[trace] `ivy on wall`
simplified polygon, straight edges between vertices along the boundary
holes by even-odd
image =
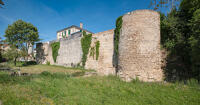
[[[98,40],[96,43],[96,47],[95,45],[96,49],[96,60],[98,60],[99,55],[99,51],[100,43]]]
[[[91,43],[92,38],[92,34],[88,34],[88,36],[84,30],[83,32],[83,37],[81,39],[82,53],[83,51],[82,60],[82,65],[84,68],[85,64],[85,63],[87,59],[87,57]]]
[[[90,58],[92,56],[94,60],[95,51],[95,47],[91,47],[90,50]]]
[[[92,56],[94,60],[94,55],[96,55],[96,60],[98,60],[99,55],[99,51],[100,43],[101,42],[97,41],[95,42],[95,46],[90,48],[90,56]]]
[[[58,51],[60,47],[60,42],[55,42],[51,44],[52,50],[52,54],[54,62],[56,62],[57,57],[58,55]]]
[[[117,18],[116,23],[116,27],[114,31],[114,52],[118,57],[118,49],[120,34],[120,32],[122,25],[123,20],[122,19],[123,16],[121,16]]]

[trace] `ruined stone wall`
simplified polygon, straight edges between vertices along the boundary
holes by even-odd
[[[75,37],[67,39],[64,39],[60,40],[60,49],[59,49],[57,58],[56,63],[57,65],[61,65],[71,67],[77,66],[80,62],[81,64],[82,54],[81,39],[81,37],[77,35],[74,35],[78,37]]]
[[[90,50],[89,52],[86,63],[85,68],[88,69],[92,69],[96,70],[99,75],[104,75],[115,74],[115,68],[114,68],[112,63],[113,55],[113,48],[114,50],[113,46],[114,30],[110,30],[106,31],[98,33],[92,35],[93,38],[92,39],[91,47],[95,47],[96,40],[97,41],[101,42],[100,43],[99,52],[99,57],[97,61],[96,59],[96,54],[94,54],[95,56],[90,56]]]
[[[54,64],[53,58],[52,55],[52,49],[49,42],[44,42],[46,43],[37,43],[36,46],[36,59],[37,63],[42,64],[46,64],[47,62],[51,62],[49,63]]]
[[[96,42],[100,40],[99,57],[97,61],[95,53],[94,56],[90,56],[91,48],[88,55],[85,67],[87,69],[92,69],[96,70],[99,75],[103,75],[116,74],[124,80],[126,81],[130,81],[137,78],[143,81],[162,81],[163,77],[163,73],[161,69],[161,62],[160,39],[160,14],[154,11],[150,10],[138,10],[125,14],[122,19],[123,21],[121,30],[120,34],[119,47],[119,55],[115,62],[118,62],[117,69],[116,71],[113,65],[114,41],[114,30],[110,30],[98,33],[92,35],[92,40],[91,47],[94,47]],[[82,34],[78,33],[81,35],[75,35],[67,39],[63,39],[59,40],[60,42],[60,48],[58,52],[57,61],[55,64],[59,65],[68,66],[75,66],[81,63],[82,56],[81,39]],[[44,64],[48,61],[52,64],[54,64],[52,56],[52,50],[50,45],[51,41],[50,43],[43,43],[37,45],[37,62]]]
[[[123,80],[128,81],[132,80],[137,78],[143,81],[161,81],[163,77],[163,74],[161,68],[161,62],[160,41],[160,16],[157,12],[149,10],[137,10],[139,11],[134,11],[124,15],[123,17],[123,21],[120,35],[119,46],[119,54],[118,69],[118,73],[117,73]]]

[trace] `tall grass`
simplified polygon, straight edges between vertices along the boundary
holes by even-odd
[[[6,72],[0,72],[0,99],[3,103],[3,105],[19,105],[23,104],[30,105],[42,105],[46,104],[53,105],[198,105],[200,101],[199,96],[200,98],[200,88],[198,84],[192,83],[194,85],[185,85],[181,83],[177,83],[173,84],[169,83],[147,83],[136,80],[128,83],[120,80],[118,77],[112,76],[103,77],[95,76],[86,78],[82,77],[75,78],[72,74],[43,72],[40,74],[22,77],[10,77]]]

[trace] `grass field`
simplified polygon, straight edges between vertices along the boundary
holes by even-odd
[[[0,72],[0,101],[5,105],[199,105],[200,101],[200,86],[196,82],[192,81],[189,85],[185,85],[181,83],[173,83],[175,84],[167,83],[146,83],[137,81],[133,81],[129,83],[123,82],[117,77],[113,76],[101,77],[97,76],[89,77],[81,77],[77,78],[72,74],[79,71],[80,72],[84,70],[67,68],[58,66],[38,65],[22,67],[22,71],[32,73],[34,74],[30,76],[11,77],[8,72]],[[48,71],[50,72],[43,72]]]

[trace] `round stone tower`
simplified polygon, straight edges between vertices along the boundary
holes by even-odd
[[[118,68],[117,73],[122,79],[126,81],[130,81],[133,79],[137,79],[144,81],[162,81],[163,77],[163,73],[161,69],[161,62],[160,41],[160,15],[158,12],[150,10],[138,10],[136,11],[130,12],[124,15],[122,19],[123,21],[120,35],[119,44],[119,49]]]

